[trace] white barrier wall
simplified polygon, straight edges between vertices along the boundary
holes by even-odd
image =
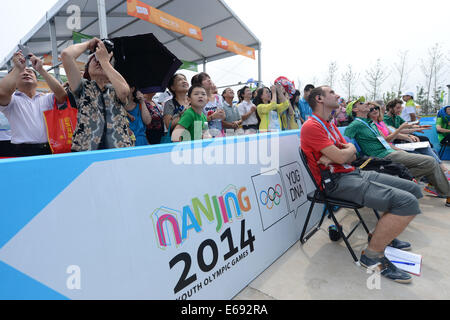
[[[0,191],[0,299],[229,299],[235,296],[293,245],[298,242],[309,205],[305,193],[313,191],[313,185],[302,164],[298,153],[299,131],[293,131],[279,134],[232,138],[202,142],[128,149],[0,161],[0,176],[2,180]],[[323,210],[323,206],[317,206],[311,226],[317,222]]]

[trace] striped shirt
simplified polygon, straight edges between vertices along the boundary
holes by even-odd
[[[356,140],[358,144],[361,148],[362,152],[366,155],[374,157],[383,158],[395,151],[394,149],[387,150],[385,146],[378,139],[378,137],[382,137],[377,127],[372,120],[365,118],[357,118],[349,125],[345,131],[345,136]],[[361,122],[356,120],[356,119],[360,119],[368,125]],[[368,127],[369,125],[375,132],[375,133]]]

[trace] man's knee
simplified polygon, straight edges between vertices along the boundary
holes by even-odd
[[[418,199],[416,195],[410,192],[402,190],[397,190],[393,192],[392,203],[392,208],[391,213],[401,216],[414,216],[421,213]]]
[[[413,194],[416,199],[420,199],[423,198],[422,188],[417,184],[417,183],[411,182],[411,190],[408,191],[412,194]]]
[[[435,159],[431,156],[427,155],[421,155],[424,159],[424,166],[425,164],[426,168],[430,168],[430,170],[435,170],[433,169],[439,165]]]

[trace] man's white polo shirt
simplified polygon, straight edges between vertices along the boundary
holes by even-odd
[[[54,94],[37,94],[31,99],[25,94],[17,90],[13,95],[10,104],[6,106],[0,106],[0,110],[7,118],[11,127],[11,143],[16,144],[21,144],[25,143],[30,144],[40,144],[48,142],[47,133],[43,112],[52,109],[54,104]]]

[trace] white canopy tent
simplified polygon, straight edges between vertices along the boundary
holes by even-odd
[[[203,41],[196,40],[128,15],[126,0],[60,0],[18,44],[27,45],[35,55],[40,56],[51,54],[53,58],[53,65],[58,66],[58,57],[63,49],[72,44],[72,32],[76,31],[91,36],[102,38],[110,38],[148,33],[152,33],[170,50],[180,59],[198,64],[203,64],[205,71],[206,63],[232,56],[235,54],[216,47],[216,34],[257,50],[258,68],[258,80],[261,81],[261,43],[257,38],[234,13],[223,0],[162,0],[142,1],[149,5],[190,23],[200,27],[203,34]],[[80,8],[81,30],[70,30],[67,23],[75,14],[69,8],[74,5]],[[0,69],[4,69],[10,66],[12,56],[18,49],[17,45],[0,63]],[[58,76],[60,71],[56,67],[55,71]]]

